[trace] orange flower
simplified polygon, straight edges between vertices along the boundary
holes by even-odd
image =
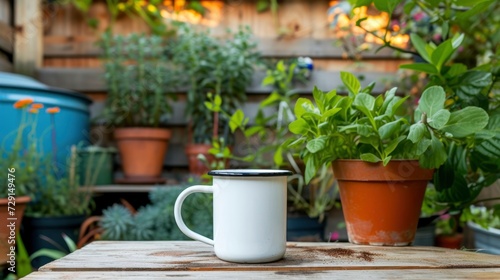
[[[50,107],[52,108],[48,108],[47,107],[46,112],[50,114],[54,114],[60,112],[60,108],[58,107]]]
[[[33,103],[31,106],[32,109],[41,109],[45,106],[43,104],[39,103]]]
[[[34,107],[32,107],[29,109],[29,113],[36,114],[38,113],[39,109]]]
[[[24,108],[33,103],[33,99],[31,98],[24,98],[26,99],[17,100],[19,101],[15,102],[13,106],[17,109]]]

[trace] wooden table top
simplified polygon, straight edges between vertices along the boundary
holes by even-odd
[[[285,258],[279,261],[265,264],[239,264],[222,261],[215,256],[212,247],[196,241],[96,241],[81,249],[41,267],[39,271],[28,275],[25,279],[122,279],[126,278],[149,279],[179,278],[184,279],[302,279],[349,279],[500,279],[500,256],[474,252],[433,247],[390,247],[357,245],[346,243],[288,243]]]

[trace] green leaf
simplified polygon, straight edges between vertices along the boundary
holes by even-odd
[[[264,128],[263,126],[253,126],[244,130],[245,137],[250,137],[255,134],[265,129]]]
[[[367,137],[372,136],[373,132],[373,127],[369,125],[359,124],[354,125],[356,128],[356,133],[360,135],[361,136]]]
[[[452,46],[451,39],[448,40],[440,44],[434,51],[431,56],[431,59],[435,67],[437,68],[438,72],[441,72],[442,67],[447,61],[451,56],[454,51]]]
[[[312,112],[314,108],[314,106],[310,100],[306,98],[298,98],[295,105],[294,112],[296,117],[299,118],[304,114],[308,112]]]
[[[395,139],[390,142],[384,150],[384,152],[386,156],[391,154],[397,147],[401,141],[402,141],[407,138],[406,137],[402,135]]]
[[[305,179],[306,183],[309,183],[312,178],[316,175],[317,171],[317,167],[314,162],[313,158],[309,158],[306,160]]]
[[[397,120],[385,124],[381,126],[378,130],[379,135],[382,140],[390,138],[396,131],[399,131],[400,127],[400,122],[401,121]]]
[[[358,94],[359,91],[361,87],[361,85],[359,81],[352,73],[341,71],[341,79],[344,84],[348,90],[350,94],[354,96],[354,95]]]
[[[324,111],[324,106],[325,94],[320,90],[316,87],[314,87],[312,92],[313,96],[313,98],[318,107],[321,113],[322,112]]]
[[[447,154],[443,144],[439,140],[438,138],[433,135],[432,136],[430,144],[427,149],[420,157],[419,162],[421,167],[429,169],[437,168],[445,162],[447,158]]]
[[[305,142],[305,138],[301,137],[302,138],[299,138],[290,143],[290,144],[287,146],[291,148],[296,147],[303,144]]]
[[[292,122],[289,125],[289,131],[295,134],[302,134],[306,133],[308,129],[308,125],[306,121],[303,119],[296,119],[296,120]]]
[[[338,113],[338,112],[342,110],[342,108],[333,108],[331,109],[330,109],[323,114],[323,118],[325,119],[329,117],[333,116]]]
[[[461,110],[451,113],[448,123],[443,127],[440,130],[444,132],[447,132],[458,138],[464,137],[477,132],[483,129],[487,125],[488,121],[488,114],[482,109],[478,107],[470,106]]]
[[[422,140],[418,142],[416,146],[416,150],[415,152],[417,156],[419,156],[423,154],[428,148],[431,144],[431,140],[429,139],[422,139]]]
[[[309,152],[314,154],[315,153],[325,148],[326,141],[327,137],[325,136],[320,136],[320,137],[313,139],[307,143],[306,147]]]
[[[388,105],[385,114],[392,117],[393,116],[394,116],[399,108],[409,97],[409,95],[408,95],[403,98],[397,97],[397,96],[393,98],[389,104]]]
[[[384,95],[384,101],[382,105],[381,112],[385,112],[387,108],[387,107],[392,100],[395,96],[397,89],[396,87],[393,88],[387,91],[386,92]]]
[[[440,110],[444,108],[444,104],[446,97],[446,95],[442,87],[438,86],[433,86],[428,88],[423,92],[419,102],[418,109],[420,113],[425,112],[429,118],[432,118],[435,113]],[[420,116],[414,118],[419,121]]]
[[[395,8],[398,4],[401,1],[399,0],[375,0],[373,1],[376,8],[380,11],[382,11],[392,14]]]
[[[406,69],[418,71],[430,74],[435,74],[436,76],[439,72],[437,68],[432,64],[426,63],[413,63],[411,64],[404,64],[400,65],[399,69]]]
[[[454,88],[458,96],[473,96],[480,93],[483,89],[485,87],[489,86],[492,82],[492,73],[483,71],[471,70],[464,73],[457,78],[461,82]]]
[[[273,91],[269,96],[260,103],[260,108],[266,107],[280,100],[281,99],[281,95],[275,91]]]
[[[465,20],[470,18],[489,9],[491,4],[495,2],[497,0],[486,0],[484,1],[477,1],[476,4],[466,11],[458,14],[457,17],[458,20]]]
[[[433,118],[428,119],[428,122],[430,126],[436,129],[440,129],[445,126],[448,121],[450,117],[450,113],[449,111],[445,109],[442,109],[438,111],[431,117]]]
[[[35,259],[39,257],[47,257],[55,260],[63,257],[68,254],[64,253],[66,252],[62,252],[57,250],[44,248],[45,249],[41,249],[33,253],[30,257],[31,260]]]
[[[273,76],[269,75],[264,78],[262,82],[262,86],[273,85],[274,85],[275,82],[275,78]]]
[[[69,252],[73,252],[76,251],[77,247],[75,243],[70,237],[63,233],[62,232],[62,236],[64,240],[66,245],[67,245]]]
[[[370,162],[374,163],[382,161],[381,160],[381,159],[375,155],[371,153],[364,153],[360,155],[360,159],[364,161]]]
[[[386,166],[390,161],[392,157],[393,156],[388,156],[384,158],[383,161],[383,165]]]
[[[403,9],[404,13],[408,15],[411,13],[416,6],[416,2],[411,1],[407,1],[404,6]]]
[[[266,11],[269,7],[269,1],[267,0],[258,0],[256,4],[256,8],[258,13]]]
[[[375,102],[375,98],[371,95],[364,93],[359,93],[355,98],[353,104],[356,108],[364,113],[371,116],[371,112],[374,108]],[[369,113],[366,112],[370,111],[369,112]]]
[[[244,127],[244,123],[245,117],[244,112],[240,109],[238,109],[231,117],[229,123],[230,128],[232,133],[234,133],[239,127],[243,128]]]
[[[273,158],[274,162],[278,167],[282,165],[283,163],[282,147],[280,145],[274,154]]]
[[[204,104],[207,109],[211,111],[213,111],[214,106],[213,105],[211,102],[205,101]]]
[[[457,35],[452,38],[452,46],[454,50],[458,48],[461,44],[463,41],[465,37],[465,35],[463,34],[459,34],[461,35],[455,34]]]
[[[221,106],[222,102],[222,99],[220,95],[218,94],[216,95],[215,95],[214,99],[214,103],[216,108]]]
[[[411,41],[413,45],[422,58],[426,61],[430,63],[432,63],[431,56],[432,53],[429,53],[426,48],[426,44],[424,40],[415,33],[411,33],[410,36]]]
[[[414,143],[416,143],[420,141],[423,137],[425,135],[426,127],[421,121],[410,126],[409,133],[407,139]]]

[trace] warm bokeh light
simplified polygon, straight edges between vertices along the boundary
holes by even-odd
[[[201,15],[201,14],[195,11],[190,9],[186,9],[186,1],[182,0],[178,0],[174,1],[167,0],[163,2],[163,5],[160,12],[162,17],[168,20],[172,20],[202,25],[206,26],[211,27],[217,26],[221,21],[222,16],[222,12],[224,5],[223,1],[198,1],[204,7],[205,11],[205,15]]]
[[[365,6],[354,9],[352,19],[339,7],[335,8],[328,19],[331,23],[334,14],[338,14],[337,23],[334,29],[337,36],[342,37],[365,35],[365,42],[370,43],[383,44],[382,40],[376,37],[371,34],[367,34],[362,28],[356,26],[356,22],[360,19],[366,17],[367,19],[361,22],[361,26],[367,30],[376,31],[378,36],[383,37],[386,32],[386,28],[390,20],[388,12],[378,12],[374,14],[373,11]],[[409,41],[409,36],[406,34],[398,34],[394,36],[389,32],[387,32],[386,37],[394,45],[401,48],[405,48]],[[400,26],[396,24],[391,26],[393,31],[397,32],[400,31]],[[334,6],[341,2],[337,0],[335,1],[330,1],[330,6]]]

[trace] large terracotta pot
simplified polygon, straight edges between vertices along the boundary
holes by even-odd
[[[0,220],[2,221],[0,227],[0,264],[4,264],[8,261],[10,261],[10,256],[7,255],[11,253],[10,247],[15,245],[16,240],[15,239],[19,232],[20,227],[26,206],[30,200],[30,196],[19,196],[15,198],[15,205],[11,203],[9,206],[9,200],[6,198],[0,198]],[[14,215],[9,215],[11,211]],[[14,261],[15,257],[16,252],[14,252]],[[12,229],[10,225],[14,225]],[[9,209],[8,207],[12,207]]]
[[[135,127],[133,128],[119,128],[114,131],[114,137],[117,143],[120,156],[125,177],[133,179],[144,179],[160,177],[162,172],[164,159],[166,154],[171,133],[170,129],[158,128],[145,128]]]
[[[421,169],[417,161],[393,160],[385,167],[380,163],[370,163],[359,160],[337,160],[332,163],[335,176],[338,180],[340,197],[345,218],[349,241],[356,244],[399,246],[409,245],[413,242],[421,211],[421,207],[426,187],[433,174],[433,170]]]

